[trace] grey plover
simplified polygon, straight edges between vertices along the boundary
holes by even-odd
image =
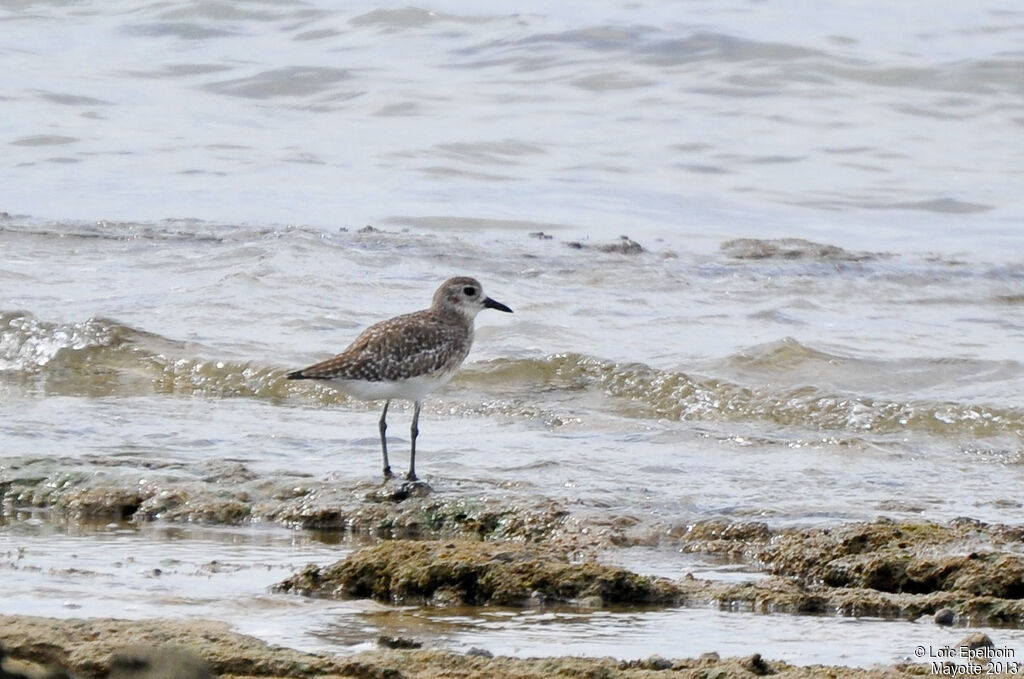
[[[409,399],[414,405],[411,429],[410,464],[406,479],[416,481],[415,458],[419,416],[423,398],[450,380],[469,353],[473,340],[475,315],[486,308],[512,313],[510,308],[484,295],[480,282],[470,277],[454,277],[444,282],[436,291],[430,309],[398,316],[372,325],[360,334],[349,347],[335,357],[288,374],[287,379],[313,379],[328,380],[350,395],[363,400],[385,400],[379,424],[385,480],[393,477],[388,458],[386,435],[386,416],[392,399]]]

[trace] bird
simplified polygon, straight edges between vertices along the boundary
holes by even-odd
[[[424,397],[444,385],[451,379],[468,355],[473,341],[475,316],[482,310],[489,309],[512,313],[509,307],[486,296],[480,283],[473,277],[457,276],[447,280],[439,286],[433,296],[430,308],[394,317],[369,326],[341,353],[326,360],[286,374],[290,380],[309,379],[328,381],[350,396],[366,401],[383,400],[384,404],[378,426],[380,437],[385,481],[394,477],[389,462],[386,436],[388,407],[394,398],[413,401],[409,470],[405,478],[411,482],[417,481],[415,462],[419,415]]]

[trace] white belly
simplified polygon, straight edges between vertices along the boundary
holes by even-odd
[[[375,400],[404,399],[414,401],[422,400],[426,395],[445,385],[454,376],[454,372],[440,373],[432,375],[420,376],[398,381],[389,381],[330,380],[330,382],[344,392],[356,398],[363,400]]]

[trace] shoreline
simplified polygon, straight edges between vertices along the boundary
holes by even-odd
[[[226,623],[195,620],[175,620],[57,619],[26,616],[0,616],[0,645],[10,656],[3,666],[11,679],[37,679],[60,676],[61,671],[82,679],[107,676],[115,666],[134,665],[134,673],[117,676],[200,678],[213,675],[225,678],[258,677],[269,679],[329,677],[353,677],[361,679],[402,679],[506,677],[510,679],[542,679],[548,677],[615,677],[619,679],[687,678],[728,679],[769,675],[783,679],[829,676],[838,679],[891,679],[929,675],[928,664],[902,664],[868,669],[820,665],[798,666],[753,655],[740,658],[722,658],[711,652],[698,658],[670,659],[657,656],[636,660],[563,656],[540,658],[489,657],[484,653],[457,653],[448,651],[392,649],[365,651],[345,656],[308,653],[266,643],[258,639],[231,631]],[[180,673],[183,665],[194,668],[184,676]],[[159,674],[169,670],[176,674]]]

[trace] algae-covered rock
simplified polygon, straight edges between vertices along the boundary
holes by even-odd
[[[416,541],[394,540],[359,550],[341,562],[324,568],[311,566],[276,587],[280,591],[332,597],[367,597],[394,603],[423,602],[439,605],[519,605],[538,597],[546,601],[599,600],[606,603],[670,603],[680,601],[681,589],[668,579],[639,575],[622,568],[595,563],[570,563],[562,553],[547,547],[465,541]]]
[[[688,577],[676,582],[639,575],[614,566],[570,561],[557,543],[501,543],[470,541],[387,541],[352,554],[347,560],[327,567],[312,566],[277,586],[279,590],[331,597],[370,597],[381,601],[438,605],[535,605],[567,601],[590,608],[619,603],[708,605],[727,610],[796,614],[866,616],[917,619],[947,608],[959,624],[1024,626],[1024,602],[1020,589],[1024,581],[1021,555],[992,548],[1021,549],[1021,531],[960,520],[949,524],[899,524],[884,520],[829,529],[772,530],[762,522],[731,523],[718,520],[697,524],[681,535],[684,549],[722,555],[768,572],[769,576],[746,582],[717,582]]]
[[[61,671],[65,670],[78,679],[145,677],[152,679],[197,679],[214,674],[220,677],[292,677],[296,679],[342,675],[342,663],[328,656],[313,654],[272,646],[260,640],[232,632],[225,623],[191,619],[136,621],[105,619],[57,619],[0,615],[0,646],[18,661],[42,664]]]
[[[731,523],[718,519],[696,523],[680,536],[685,550],[720,555],[731,560],[746,562],[790,582],[788,589],[777,580],[771,589],[764,581],[746,588],[718,588],[720,601],[747,602],[755,610],[764,610],[914,618],[947,608],[954,617],[970,624],[1023,625],[1024,617],[1024,542],[1019,528],[986,524],[966,519],[945,523],[899,523],[884,519],[832,528],[771,530],[763,523]]]
[[[451,538],[517,539],[535,542],[561,538],[574,540],[584,549],[599,542],[609,543],[615,531],[581,530],[564,506],[545,497],[513,504],[501,499],[432,492],[426,484],[396,481],[383,485],[369,479],[344,488],[328,481],[314,481],[299,473],[264,480],[243,465],[208,464],[203,478],[161,469],[94,473],[53,470],[48,474],[34,473],[31,460],[6,464],[0,484],[0,516],[11,516],[23,509],[45,509],[54,521],[162,521],[212,524],[277,523],[291,527],[373,536],[390,539]]]
[[[342,679],[436,679],[440,677],[475,679],[498,677],[505,679],[572,679],[610,677],[617,679],[697,678],[738,679],[767,675],[781,679],[810,679],[827,676],[836,679],[904,679],[931,675],[927,665],[899,665],[873,669],[823,666],[795,666],[754,654],[745,658],[723,658],[712,652],[695,659],[667,659],[656,656],[641,660],[617,660],[612,658],[558,657],[532,658],[494,657],[487,652],[459,653],[441,650],[381,649],[348,655],[312,654],[267,644],[259,640],[232,632],[222,623],[197,620],[168,621],[150,620],[129,621],[105,619],[63,620],[22,616],[0,616],[0,648],[6,649],[16,662],[31,661],[48,665],[61,674],[64,669],[77,679],[99,679],[109,677],[126,666],[147,670],[186,652],[191,673],[169,675],[201,677],[207,669],[222,679]],[[32,675],[30,679],[53,678],[57,675]],[[154,649],[140,655],[138,648]],[[29,675],[22,674],[15,679],[29,679]]]

